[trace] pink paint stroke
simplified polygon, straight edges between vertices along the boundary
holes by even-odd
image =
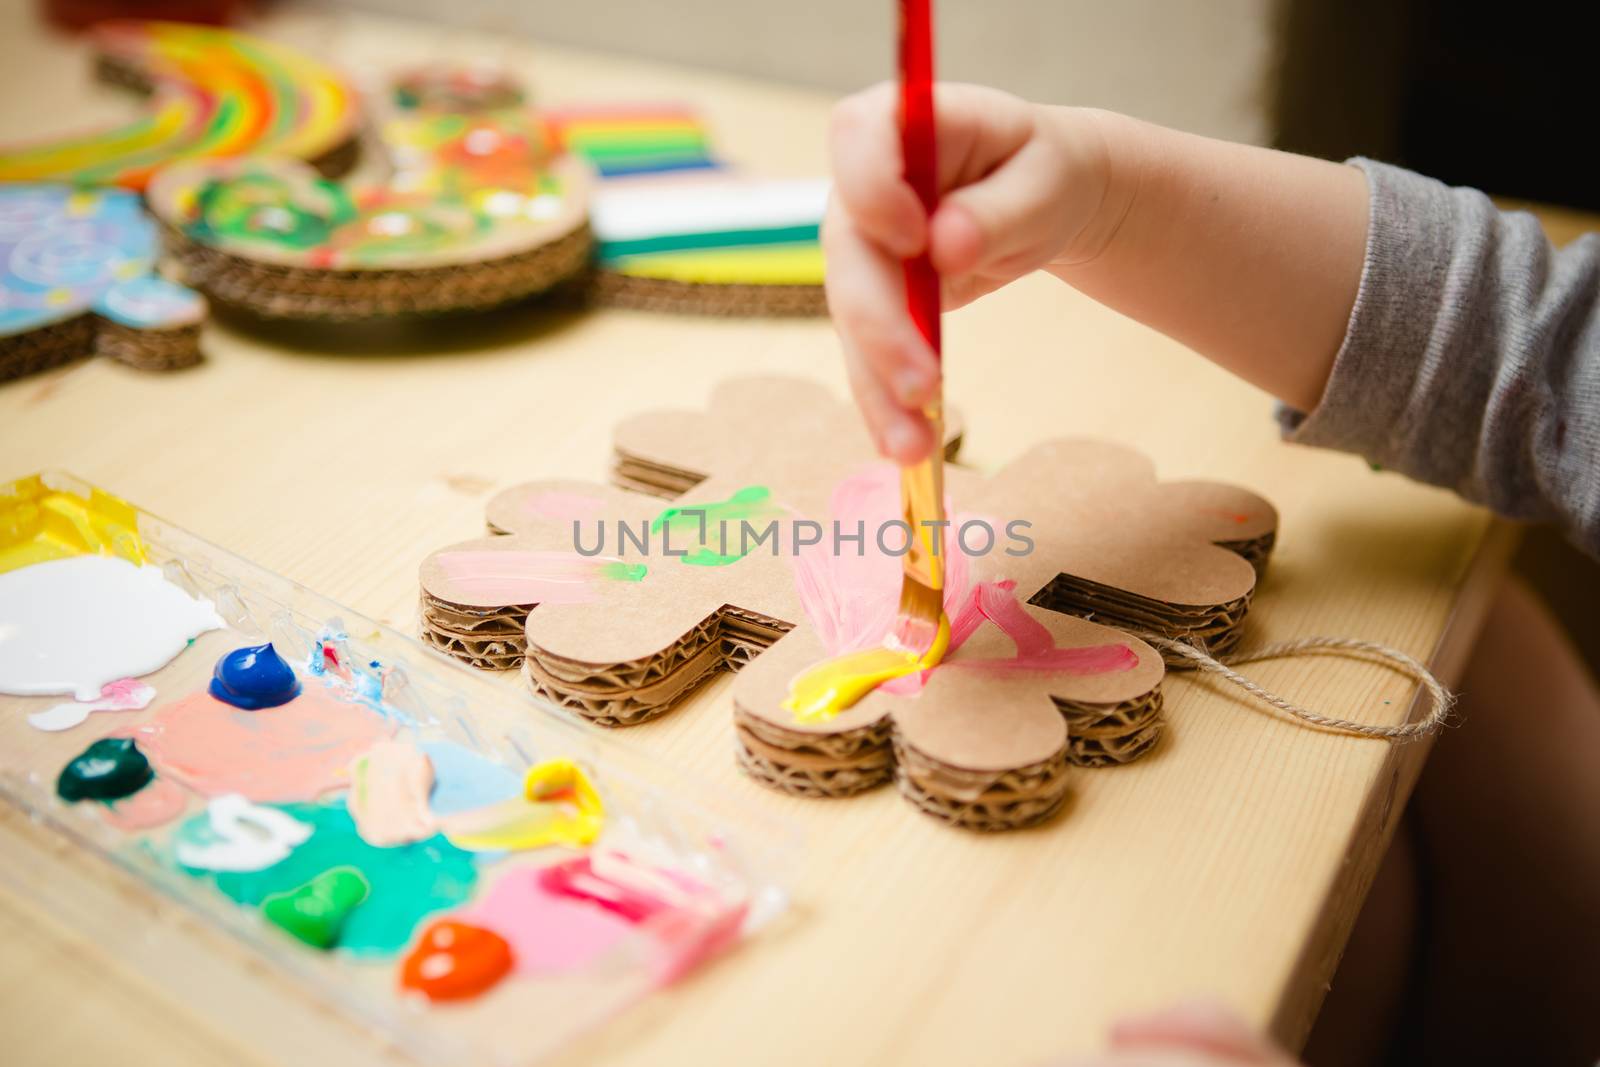
[[[597,498],[579,493],[555,490],[548,490],[533,494],[525,500],[522,511],[530,517],[540,519],[570,520],[577,521],[601,518],[604,503]]]
[[[901,518],[898,473],[891,464],[875,464],[839,483],[830,500],[831,519],[851,534],[859,521],[868,533],[861,556],[850,550],[833,551],[831,526],[821,545],[808,547],[794,559],[796,590],[805,614],[831,656],[879,645],[896,623],[902,559],[877,550],[873,533],[882,524]],[[1115,643],[1078,648],[1058,648],[1047,628],[1025,610],[1016,598],[1014,580],[971,584],[969,559],[960,550],[946,554],[945,610],[951,621],[951,640],[944,665],[974,670],[1059,672],[1082,675],[1127,671],[1138,665],[1138,657],[1128,645]],[[1003,659],[963,660],[951,657],[986,621],[998,626],[1016,645],[1016,655]],[[931,672],[923,671],[887,682],[880,688],[899,697],[919,694]],[[946,533],[979,516],[957,512],[947,499],[945,513],[954,517]],[[947,535],[946,547],[956,540]]]
[[[603,566],[619,561],[612,558],[586,558],[569,552],[551,551],[525,551],[463,550],[440,553],[435,560],[456,594],[469,599],[518,604],[577,604],[590,602],[596,597],[592,584],[603,576]]]
[[[887,523],[903,520],[897,467],[877,462],[839,483],[830,500],[831,517],[846,535],[854,535],[858,521],[865,533],[862,553],[858,556],[851,545],[842,545],[834,551],[832,526],[826,526],[822,543],[802,549],[793,559],[797,594],[808,620],[831,656],[877,646],[896,623],[903,559],[878,550],[875,533]],[[952,616],[968,591],[970,561],[959,551],[952,555],[946,553],[945,611]],[[968,514],[956,515],[947,500],[946,513],[954,516],[952,529],[977,516]],[[898,548],[900,532],[887,535]]]

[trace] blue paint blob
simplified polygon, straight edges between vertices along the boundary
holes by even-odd
[[[434,785],[428,802],[432,813],[441,816],[478,809],[522,794],[522,778],[511,770],[459,744],[448,741],[424,741],[420,746],[433,765]]]
[[[256,710],[274,707],[287,703],[300,693],[301,687],[291,666],[268,644],[236,649],[227,653],[218,660],[209,689],[210,694],[218,700],[246,710]]]

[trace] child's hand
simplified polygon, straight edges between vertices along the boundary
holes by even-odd
[[[834,112],[830,139],[835,185],[823,230],[829,307],[844,343],[853,390],[880,451],[901,462],[918,461],[935,447],[931,427],[921,410],[938,384],[938,362],[907,315],[901,261],[928,248],[944,285],[944,307],[956,308],[1043,266],[1090,260],[1104,246],[1126,206],[1110,199],[1110,160],[1097,113],[1032,104],[991,88],[941,83],[935,90],[942,204],[930,220],[903,176],[894,87],[886,83],[842,101]]]

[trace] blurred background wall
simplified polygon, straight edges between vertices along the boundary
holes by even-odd
[[[1106,107],[1213,136],[1258,143],[1268,140],[1268,76],[1272,53],[1274,0],[946,0],[938,5],[941,77],[993,85],[1032,99]],[[445,21],[477,29],[506,31],[543,40],[776,79],[843,92],[882,80],[893,71],[893,6],[885,0],[542,0],[322,0],[365,9]]]

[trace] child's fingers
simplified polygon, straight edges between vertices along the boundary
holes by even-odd
[[[833,112],[829,136],[835,191],[862,232],[899,258],[906,258],[921,252],[925,241],[926,215],[911,187],[903,179],[898,131],[896,127],[894,86],[884,83],[840,101]]]
[[[1023,273],[1047,262],[1072,237],[1071,228],[1083,213],[1070,210],[1063,200],[1075,192],[1065,188],[1068,165],[1065,149],[1050,137],[1035,136],[987,177],[948,193],[929,227],[929,249],[939,272],[957,275],[1004,264]]]
[[[899,261],[863,237],[835,201],[830,207],[822,230],[827,261],[826,284],[830,311],[842,340],[853,389],[879,450],[902,463],[921,459],[933,447],[931,427],[920,409],[931,397],[938,382],[939,364],[906,312],[904,284]]]
[[[825,278],[830,313],[839,332],[860,354],[864,362],[902,408],[919,408],[931,399],[939,382],[939,361],[911,319],[908,311],[902,262],[864,237],[851,219],[834,200],[825,217],[823,240],[827,266]]]

